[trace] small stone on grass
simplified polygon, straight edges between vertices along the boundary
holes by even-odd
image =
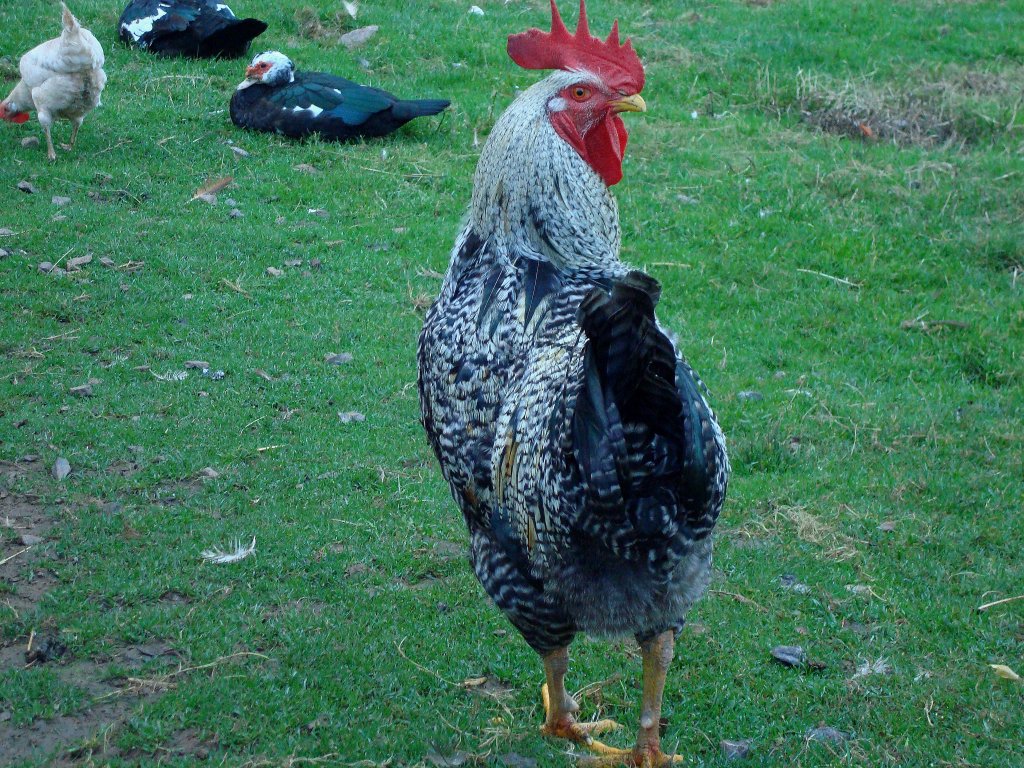
[[[751,740],[747,739],[734,741],[725,739],[720,742],[720,748],[724,759],[729,761],[745,759],[749,757],[752,744]]]
[[[850,739],[850,734],[823,724],[806,732],[806,741],[814,741],[835,744],[840,744]]]
[[[801,666],[805,660],[805,654],[804,649],[800,646],[790,646],[780,645],[772,649],[771,654],[774,660],[783,665],[791,668]]]
[[[58,457],[55,462],[52,468],[51,473],[54,478],[59,481],[64,480],[71,472],[71,467],[69,461],[63,457]]]

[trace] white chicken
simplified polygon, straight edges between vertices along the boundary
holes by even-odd
[[[86,115],[100,103],[100,95],[108,78],[103,70],[104,54],[101,45],[90,31],[82,27],[66,6],[62,3],[63,30],[60,36],[42,43],[23,55],[19,63],[21,79],[8,97],[0,103],[0,119],[21,124],[27,120],[29,110],[35,109],[47,141],[48,158],[53,162],[56,158],[50,128],[56,118],[72,121],[73,127],[68,149],[74,145],[80,127]]]

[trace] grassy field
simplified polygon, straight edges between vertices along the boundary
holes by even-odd
[[[281,48],[301,67],[337,72],[409,97],[451,97],[452,109],[382,140],[346,146],[238,132],[225,111],[245,62],[163,61],[120,46],[114,33],[120,3],[76,0],[72,8],[106,47],[109,85],[71,153],[21,145],[39,126],[0,124],[0,765],[565,766],[565,746],[538,736],[540,663],[480,590],[465,557],[466,532],[422,435],[415,392],[415,338],[470,196],[473,165],[496,115],[539,74],[519,70],[504,54],[505,35],[548,21],[543,0],[480,2],[484,16],[467,14],[468,0],[363,4],[356,23],[339,18],[334,0],[235,5],[271,25],[254,49]],[[1024,6],[1009,2],[591,2],[595,31],[618,17],[648,66],[647,115],[628,120],[631,136],[619,198],[625,258],[664,283],[660,314],[711,388],[735,469],[717,544],[715,581],[680,640],[666,693],[666,746],[687,756],[687,765],[724,765],[720,740],[752,740],[748,764],[771,766],[1021,766],[1024,685],[997,676],[990,663],[1024,671],[1024,600],[977,610],[978,605],[1023,593],[1024,495]],[[613,716],[630,727],[610,740],[630,744],[639,693],[639,659],[633,644],[578,640],[570,684],[582,689],[583,716]],[[24,0],[0,5],[2,89],[13,88],[17,56],[59,28],[53,3]],[[204,564],[201,551],[256,539],[256,555],[232,565]],[[336,43],[339,32],[365,23],[381,26],[368,45],[352,53]],[[770,658],[775,645],[803,645],[811,664],[789,670]],[[190,197],[222,176],[234,177],[212,205]],[[37,269],[90,255],[92,261],[62,276]],[[844,741],[808,740],[820,724],[843,731]],[[72,468],[60,482],[50,472],[59,456]],[[204,360],[220,379],[188,364]]]

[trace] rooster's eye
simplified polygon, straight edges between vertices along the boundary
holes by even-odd
[[[591,90],[582,86],[577,86],[572,89],[572,96],[576,101],[581,102],[585,101],[591,97]]]

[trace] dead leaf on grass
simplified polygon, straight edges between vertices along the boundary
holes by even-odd
[[[338,412],[339,421],[344,424],[364,422],[366,419],[365,415],[356,411],[350,411],[346,412]]]
[[[379,30],[379,26],[375,25],[369,25],[348,32],[340,36],[339,42],[350,50],[358,48],[368,42]]]
[[[72,258],[67,260],[66,265],[67,271],[75,271],[92,262],[93,257],[90,253],[82,256]]]
[[[233,181],[233,177],[229,176],[225,176],[215,180],[198,189],[191,198],[190,202],[204,196],[210,196],[214,195],[221,190],[225,188]]]
[[[1016,682],[1020,681],[1021,677],[1013,669],[1006,665],[1000,664],[989,664],[990,668],[994,671],[996,675],[1003,679]]]

